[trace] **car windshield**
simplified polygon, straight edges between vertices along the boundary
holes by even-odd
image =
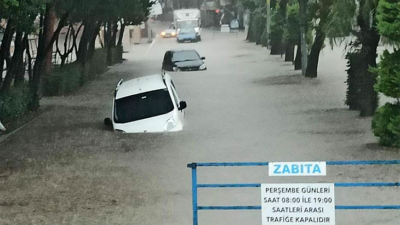
[[[195,34],[196,33],[194,29],[183,29],[178,33],[183,34]]]
[[[188,28],[193,28],[198,27],[198,21],[196,20],[186,20],[184,21],[178,21],[178,24],[179,28],[183,28],[181,29]]]
[[[200,58],[196,51],[178,51],[173,54],[172,61],[174,62],[191,61],[195,60],[199,60]]]
[[[116,123],[126,123],[157,116],[162,115],[168,113],[172,111],[174,107],[171,98],[167,89],[160,89],[162,90],[157,90],[139,94],[126,97],[119,99],[115,101],[115,119],[114,117]]]

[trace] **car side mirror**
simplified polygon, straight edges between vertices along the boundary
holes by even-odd
[[[167,63],[163,64],[162,70],[163,69],[165,71],[175,71],[172,69],[176,66],[171,65],[168,65],[168,63]]]
[[[201,60],[205,60],[207,58],[205,57],[201,57]]]
[[[187,103],[185,101],[181,101],[179,105],[179,108],[177,109],[182,110],[186,108],[187,108]]]
[[[111,128],[113,126],[112,122],[110,118],[105,118],[104,121],[104,125]]]

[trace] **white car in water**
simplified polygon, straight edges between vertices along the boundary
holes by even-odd
[[[175,86],[170,76],[166,73],[162,74],[147,76],[125,81],[120,81],[117,85],[113,101],[112,118],[106,118],[104,122],[107,126],[111,126],[114,131],[126,133],[166,132],[181,131],[184,125],[185,115],[184,110],[187,106],[186,102],[180,100],[176,92]]]
[[[172,37],[176,37],[177,33],[177,32],[174,25],[172,23],[169,28],[161,32],[161,37],[166,38]]]

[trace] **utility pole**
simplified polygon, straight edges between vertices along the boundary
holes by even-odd
[[[305,76],[307,67],[308,56],[307,47],[306,36],[307,16],[307,4],[308,0],[297,0],[299,1],[300,25],[301,45],[301,55],[302,75]]]
[[[270,30],[271,24],[271,11],[270,0],[266,0],[267,2],[267,41],[268,39],[267,43],[267,47],[269,50],[269,40],[271,32]]]

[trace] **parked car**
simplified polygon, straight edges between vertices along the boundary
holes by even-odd
[[[206,70],[207,68],[203,60],[205,60],[205,57],[200,57],[199,53],[195,50],[170,50],[165,53],[164,58],[162,65],[162,69],[166,71],[191,71]]]
[[[166,73],[142,77],[126,81],[120,81],[117,85],[113,100],[112,117],[104,120],[106,126],[110,127],[115,131],[126,133],[166,132],[181,131],[184,125],[185,115],[184,110],[187,106],[186,102],[180,100],[176,92],[175,86],[170,76]]]
[[[190,28],[183,28],[181,29],[180,29],[178,34],[177,37],[177,41],[178,43],[187,42],[198,42],[199,40],[198,36],[195,30],[196,29]]]
[[[171,24],[169,28],[161,32],[161,35],[163,38],[176,37],[176,33],[177,35],[175,25]]]

